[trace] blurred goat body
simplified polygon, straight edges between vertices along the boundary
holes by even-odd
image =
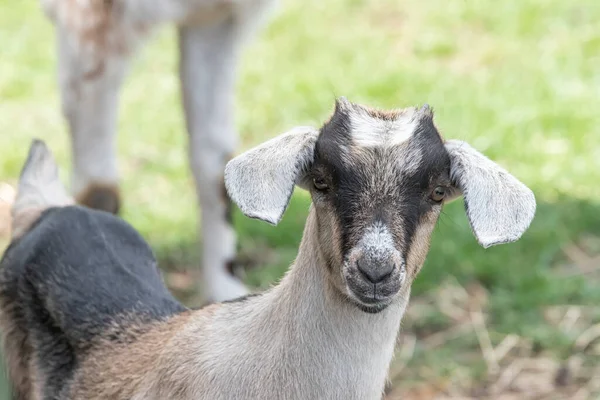
[[[224,170],[228,193],[246,215],[275,224],[282,218],[295,184],[309,191],[313,200],[296,260],[280,284],[263,293],[190,311],[178,303],[165,288],[150,248],[130,225],[109,213],[75,206],[60,184],[53,158],[43,143],[35,141],[23,170],[13,211],[14,237],[0,264],[0,329],[15,400],[102,400],[200,400],[304,400],[309,399],[380,400],[412,282],[424,263],[431,235],[444,203],[463,193],[474,236],[485,247],[517,240],[529,226],[536,208],[533,193],[509,173],[465,143],[443,140],[434,125],[430,108],[380,112],[340,99],[330,120],[320,128],[298,127],[232,159]]]
[[[203,239],[203,257],[205,294],[212,301],[231,299],[247,293],[246,288],[231,274],[237,241],[231,225],[231,207],[223,185],[223,168],[238,144],[234,124],[234,91],[237,66],[242,42],[251,35],[274,0],[41,0],[44,10],[55,24],[57,37],[58,70],[63,112],[68,122],[71,137],[73,170],[71,189],[77,202],[90,207],[117,213],[120,207],[119,180],[116,145],[119,93],[132,56],[140,43],[156,28],[166,23],[175,23],[179,28],[180,74],[187,129],[189,136],[189,161],[195,180],[199,203],[202,208],[202,219],[199,230]]]

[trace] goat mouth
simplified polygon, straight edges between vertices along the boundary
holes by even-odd
[[[362,311],[370,313],[377,313],[387,308],[393,301],[400,289],[402,282],[398,279],[392,279],[388,281],[376,284],[367,282],[352,271],[347,271],[344,275],[346,295],[351,303],[358,307]]]
[[[351,303],[352,303],[362,311],[373,314],[381,312],[389,306],[392,300],[391,298],[382,299],[378,298],[374,293],[372,297],[367,297],[356,292],[350,287],[348,287],[348,297]]]
[[[372,314],[376,314],[386,309],[389,305],[389,303],[381,302],[380,302],[373,304],[367,304],[356,301],[354,301],[355,304],[361,311]]]

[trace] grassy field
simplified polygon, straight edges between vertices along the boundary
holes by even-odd
[[[486,336],[494,347],[511,337],[532,349],[528,357],[546,357],[557,364],[576,353],[573,348],[584,330],[600,322],[600,281],[593,271],[598,265],[600,224],[600,45],[600,2],[593,0],[565,1],[555,0],[455,1],[433,0],[284,0],[269,25],[246,50],[239,85],[237,122],[243,150],[298,124],[319,125],[330,113],[336,95],[383,108],[428,103],[435,108],[437,125],[446,137],[465,140],[507,168],[535,191],[539,209],[531,228],[518,243],[483,250],[472,236],[460,201],[448,206],[435,232],[430,256],[414,287],[414,308],[403,326],[407,336],[416,338],[415,346],[401,345],[396,366],[398,392],[409,398],[424,384],[436,391],[477,390],[477,382],[498,382],[509,361],[490,354]],[[196,200],[185,153],[186,140],[179,98],[174,29],[162,29],[136,59],[123,91],[119,131],[120,166],[125,200],[123,216],[145,235],[169,271],[185,270],[197,265]],[[14,183],[32,137],[44,138],[55,152],[68,179],[68,141],[57,94],[53,31],[34,1],[0,1],[0,181]],[[257,267],[248,270],[247,281],[256,287],[265,288],[283,274],[295,254],[310,200],[306,193],[298,192],[280,226],[274,227],[236,215],[241,257]],[[442,342],[434,351],[427,347],[436,333]],[[566,330],[565,323],[574,312],[578,317]],[[594,352],[581,353],[588,365]],[[578,380],[571,382],[583,391],[585,382]]]

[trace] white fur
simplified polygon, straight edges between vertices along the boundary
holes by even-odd
[[[535,214],[536,204],[533,192],[504,169],[464,142],[455,140],[446,141],[446,147],[452,160],[451,177],[453,181],[464,196],[467,214],[470,223],[474,234],[481,245],[486,248],[491,246],[515,241],[520,238],[530,224]]]
[[[501,167],[464,142],[450,140],[445,143],[452,161],[451,177],[458,192],[464,194],[468,218],[478,241],[484,247],[517,241],[529,226],[535,214],[536,204],[532,191]],[[301,127],[268,141],[261,145],[233,159],[226,167],[226,183],[229,194],[247,216],[277,224],[285,211],[295,183],[303,182],[303,174],[311,164],[318,132],[312,128]],[[417,165],[413,159],[405,162],[405,171]],[[373,145],[369,141],[366,146]]]
[[[189,156],[201,207],[202,220],[199,230],[204,236],[203,264],[206,294],[211,301],[227,300],[248,292],[241,282],[227,273],[223,266],[235,256],[236,239],[232,228],[225,218],[225,206],[219,196],[222,191],[222,174],[229,155],[235,150],[237,135],[234,128],[234,100],[235,78],[241,45],[263,19],[276,0],[115,0],[108,2],[100,0],[40,0],[45,13],[55,22],[59,48],[58,55],[58,69],[63,108],[70,129],[72,150],[72,192],[78,197],[94,184],[118,188],[119,178],[117,162],[116,135],[120,89],[132,56],[142,41],[161,24],[172,23],[180,25],[181,77],[187,126],[190,137]]]
[[[260,219],[275,225],[279,222],[287,206],[295,185],[301,180],[308,167],[312,163],[315,143],[319,132],[311,127],[298,127],[266,142],[238,156],[229,162],[225,169],[225,181],[228,192],[233,201],[237,203],[244,214],[252,218]]]
[[[367,228],[366,229],[364,234],[360,241],[360,245],[359,247],[373,259],[382,260],[390,256],[390,252],[395,251],[395,247],[394,240],[390,231],[384,224],[377,222]]]
[[[404,280],[399,294],[386,309],[377,314],[365,313],[350,302],[338,289],[324,258],[316,211],[311,207],[297,259],[281,283],[261,296],[197,312],[160,352],[159,368],[148,375],[134,398],[156,400],[176,397],[183,400],[274,399],[299,400],[310,399],[377,400],[381,398],[397,335],[410,292],[409,280]],[[294,184],[303,183],[310,167],[318,134],[316,130],[305,126],[286,133],[240,155],[229,162],[225,171],[226,184],[230,194],[246,215],[275,223],[279,221],[288,203]],[[450,142],[448,147],[452,160],[452,175],[458,182],[470,207],[469,216],[476,227],[475,231],[484,246],[488,244],[490,225],[505,241],[514,240],[531,218],[529,192],[522,190],[522,184],[472,149]],[[365,231],[360,247],[371,255],[385,257],[390,249],[395,249],[393,237],[385,225],[375,224]],[[489,197],[490,193],[501,198],[499,202]],[[506,202],[506,196],[515,203]]]
[[[31,145],[27,159],[22,170],[15,200],[11,210],[13,222],[12,235],[13,240],[23,235],[29,228],[31,223],[38,217],[40,212],[48,207],[61,206],[73,204],[73,200],[67,193],[59,178],[58,168],[51,153],[43,142],[39,140],[34,140]]]
[[[147,382],[134,399],[155,400],[173,398],[173,393],[161,383],[175,377],[186,383],[186,391],[177,399],[186,400],[199,399],[222,400],[236,399],[293,400],[317,399],[348,400],[380,400],[400,325],[409,295],[409,287],[385,310],[378,314],[364,313],[335,293],[326,274],[327,269],[320,255],[316,232],[316,216],[313,209],[309,216],[297,260],[279,285],[262,295],[239,303],[225,304],[209,316],[200,311],[171,341],[162,352],[161,369],[147,378]]]
[[[121,57],[110,57],[104,60],[104,72],[96,79],[91,80],[82,78],[85,74],[92,73],[97,66],[84,64],[88,61],[66,33],[60,30],[58,39],[59,53],[59,79],[63,111],[67,119],[71,135],[72,157],[73,167],[71,189],[76,196],[82,193],[92,184],[118,186],[118,172],[116,150],[116,128],[118,116],[118,103],[119,87],[128,67],[128,59]]]
[[[350,302],[337,286],[323,251],[315,208],[311,208],[296,261],[280,284],[260,296],[194,311],[180,325],[172,325],[172,336],[153,349],[158,360],[150,371],[139,365],[143,380],[135,389],[133,400],[158,400],[174,398],[184,400],[274,399],[302,400],[306,399],[377,400],[381,398],[400,323],[410,294],[410,281],[403,279],[400,291],[387,308],[376,314],[365,313]],[[318,133],[313,128],[297,128],[235,158],[229,162],[225,171],[226,185],[232,196],[246,214],[276,223],[287,206],[294,184],[302,181],[310,166]],[[481,244],[485,246],[516,240],[530,224],[535,208],[535,199],[528,189],[500,167],[464,143],[451,141],[446,144],[452,160],[452,178],[464,193],[473,230]],[[29,158],[37,161],[27,163],[21,180],[35,186],[33,190],[19,191],[35,193],[37,187],[46,188],[52,183],[52,192],[61,193],[56,186],[56,167],[44,148],[37,152],[35,144]],[[368,229],[362,240],[362,247],[372,255],[384,255],[394,243],[390,231],[383,224],[375,224]],[[63,194],[56,200],[42,201],[46,206],[65,200]],[[415,246],[426,246],[424,236]],[[90,377],[75,375],[84,382]]]
[[[411,151],[403,160],[399,160],[402,165],[402,169],[405,173],[410,174],[416,173],[420,166],[423,158],[423,150],[419,147],[411,150]]]
[[[203,285],[206,296],[214,301],[222,301],[238,297],[247,293],[247,290],[238,279],[232,276],[222,267],[235,258],[236,238],[233,228],[223,217],[226,212],[227,205],[223,200],[223,176],[225,164],[237,147],[237,137],[232,117],[234,102],[235,68],[239,50],[239,31],[230,21],[208,27],[201,26],[185,27],[180,28],[180,47],[181,53],[180,72],[187,129],[190,135],[189,146],[189,160],[202,210],[200,232],[203,239],[204,250],[202,260],[204,268]]]
[[[137,366],[145,373],[140,384],[135,387],[133,400],[156,400],[171,399],[186,400],[275,399],[298,400],[312,399],[367,400],[381,399],[399,328],[410,295],[410,287],[406,285],[386,309],[377,314],[365,313],[346,300],[332,284],[318,237],[316,211],[311,209],[296,261],[280,284],[260,296],[238,302],[228,303],[193,311],[181,326],[176,325],[170,338],[147,350],[156,354],[157,361],[149,372],[145,365]],[[45,208],[66,205],[69,199],[57,178],[57,167],[43,142],[34,142],[22,173],[15,210],[22,206]],[[73,388],[85,382],[97,383],[98,378],[74,374]],[[386,236],[385,230],[378,228],[373,234]]]
[[[351,135],[354,143],[360,146],[369,147],[373,147],[385,145],[395,145],[400,144],[410,139],[418,125],[418,121],[413,112],[401,113],[396,120],[390,121],[375,118],[371,116],[363,110],[354,108],[350,114],[350,119],[352,128]]]

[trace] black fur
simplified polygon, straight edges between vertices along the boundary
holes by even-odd
[[[434,204],[428,195],[439,185],[450,187],[450,158],[439,133],[434,125],[431,117],[426,117],[421,119],[419,124],[413,136],[406,145],[405,154],[415,151],[421,151],[421,163],[415,174],[403,176],[400,183],[403,187],[404,199],[402,216],[403,220],[405,253],[410,248],[415,231],[420,219],[430,208]]]
[[[402,232],[392,232],[406,257],[415,231],[422,216],[427,213],[434,204],[428,196],[437,185],[449,186],[450,159],[442,139],[433,122],[431,110],[427,110],[421,115],[418,126],[413,135],[407,142],[394,146],[355,149],[351,139],[352,129],[349,112],[338,104],[332,118],[323,126],[315,147],[315,161],[311,172],[312,177],[326,181],[329,187],[324,194],[334,206],[338,217],[342,233],[342,250],[344,254],[354,247],[364,228],[376,221],[381,221],[389,227],[401,227]],[[411,169],[414,173],[408,173],[401,168],[401,160],[416,152],[421,152],[419,167]],[[372,177],[374,168],[381,172],[392,170],[392,175],[397,177],[395,186],[383,179],[373,181]],[[384,114],[377,114],[378,118],[389,120],[391,116]],[[398,237],[404,237],[403,243],[399,243]]]
[[[76,365],[78,356],[84,354],[97,339],[128,341],[128,331],[150,322],[164,319],[186,309],[174,299],[165,286],[151,250],[141,236],[126,222],[108,213],[75,206],[47,209],[31,230],[7,249],[0,263],[0,294],[3,304],[12,304],[15,310],[13,320],[27,335],[40,372],[44,378],[44,399],[54,399],[63,391]],[[135,314],[135,324],[129,319]]]

